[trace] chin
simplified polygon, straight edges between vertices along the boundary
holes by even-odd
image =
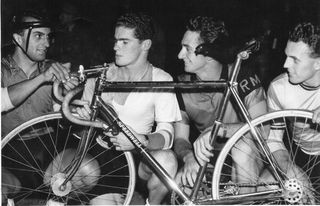
[[[298,84],[302,83],[303,82],[298,80],[291,78],[289,80],[290,83],[295,85]]]

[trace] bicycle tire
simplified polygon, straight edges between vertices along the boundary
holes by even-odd
[[[314,172],[316,165],[319,169],[320,160],[319,153],[314,155],[309,155],[308,159],[300,159],[297,157],[301,157],[301,148],[296,143],[297,141],[300,145],[300,139],[293,141],[292,136],[301,130],[300,135],[305,134],[310,134],[319,136],[320,132],[320,125],[311,123],[312,113],[304,110],[282,110],[263,115],[253,120],[252,123],[255,128],[260,127],[259,131],[263,136],[265,131],[270,131],[262,129],[267,127],[261,127],[262,124],[269,125],[276,123],[280,121],[285,122],[281,127],[285,132],[282,139],[290,153],[291,160],[298,164],[301,169],[303,169],[303,176],[297,176],[298,183],[309,181],[308,182],[312,184],[306,184],[303,186],[294,183],[293,186],[297,188],[291,191],[300,192],[298,193],[292,193],[292,197],[288,193],[282,194],[284,196],[273,199],[262,200],[262,199],[255,202],[248,202],[251,204],[264,204],[268,203],[275,204],[320,204],[320,199],[319,173]],[[231,154],[233,152],[238,151],[238,155],[246,150],[241,150],[237,143],[242,143],[249,138],[244,136],[250,132],[248,124],[246,124],[237,131],[227,142],[221,151],[215,165],[212,180],[212,195],[215,200],[227,199],[232,196],[234,197],[239,194],[249,194],[253,191],[264,191],[273,188],[280,188],[280,183],[274,181],[274,179],[263,182],[262,179],[252,175],[252,168],[250,173],[245,177],[249,180],[247,183],[243,181],[237,183],[232,178],[232,171],[235,164]],[[267,163],[260,151],[250,151],[250,156],[255,158],[262,157],[261,162],[262,160],[265,166]],[[238,167],[246,171],[246,168],[241,166],[247,165],[246,161],[241,165],[242,162],[239,162]],[[293,181],[288,183],[288,179],[285,183],[286,188],[293,189],[287,186]],[[251,189],[243,191],[242,192],[241,187]],[[306,127],[304,126],[312,126],[312,130]],[[306,123],[304,124],[302,131],[301,123]],[[244,195],[238,197],[245,199]],[[304,151],[302,155],[307,155]],[[232,164],[229,164],[231,158]],[[273,130],[271,131],[276,132],[278,130]],[[250,148],[257,149],[256,147],[252,147]]]
[[[65,154],[73,154],[80,138],[77,132],[83,130],[84,126],[75,125],[62,117],[62,113],[51,113],[30,120],[20,125],[3,138],[1,146],[2,158],[2,171],[8,170],[18,178],[21,183],[21,187],[14,192],[6,194],[9,199],[13,199],[16,205],[23,205],[30,204],[34,205],[45,204],[49,201],[56,201],[68,205],[88,204],[99,195],[96,191],[103,191],[104,196],[99,196],[118,204],[127,205],[130,203],[134,190],[136,178],[136,172],[133,158],[131,152],[121,152],[114,150],[112,146],[104,148],[100,143],[93,141],[90,146],[89,153],[83,163],[79,170],[85,170],[89,168],[87,176],[80,176],[76,174],[67,187],[71,185],[68,194],[55,193],[57,184],[55,181],[61,181],[55,173],[62,173],[62,169],[70,162],[68,158]],[[2,178],[2,188],[5,186],[13,188],[17,185],[6,185]],[[94,169],[95,163],[98,163],[98,167]],[[97,147],[100,153],[95,154]],[[66,163],[61,163],[62,157]],[[99,199],[103,201],[108,201],[105,199]]]

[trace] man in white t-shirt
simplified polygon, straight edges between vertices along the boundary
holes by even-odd
[[[271,82],[268,91],[268,107],[269,111],[273,111],[287,109],[302,109],[314,111],[313,120],[314,123],[320,123],[320,26],[309,23],[303,23],[297,25],[290,34],[285,51],[287,57],[283,67],[287,69],[287,73],[281,74]],[[300,175],[303,171],[296,165],[291,164],[290,157],[282,139],[283,132],[276,132],[271,130],[268,140],[268,146],[276,159],[282,171],[290,178],[299,178],[303,181],[310,181]],[[301,154],[313,155],[314,159],[313,166],[313,170],[318,171],[317,174],[320,174],[320,137],[319,132],[316,132],[311,128],[300,128],[305,132],[298,134],[294,130],[294,141],[298,142],[302,152]],[[262,176],[264,178],[268,177],[265,172]],[[295,123],[295,128],[299,127],[299,123]],[[319,188],[313,188],[319,190]]]
[[[174,153],[170,149],[173,143],[174,134],[173,123],[182,119],[176,97],[173,92],[156,92],[151,89],[147,91],[135,90],[128,92],[115,92],[102,94],[103,100],[113,106],[119,117],[131,130],[147,149],[149,149],[151,154],[172,177],[176,176],[177,168],[177,161]],[[167,73],[160,69],[152,66],[147,60],[148,54],[152,44],[153,29],[151,19],[148,15],[130,13],[120,17],[116,24],[114,37],[115,41],[114,47],[115,53],[115,62],[108,71],[107,77],[112,81],[173,81],[172,77]],[[168,191],[165,186],[153,172],[144,162],[140,162],[138,170],[138,174],[141,179],[147,181],[147,185],[149,193],[146,203],[159,205]],[[115,146],[117,150],[132,150],[136,148],[122,132],[115,136],[108,132],[109,139]],[[84,100],[91,100],[94,89],[94,80],[88,80],[85,89],[83,97]],[[84,108],[77,108],[78,113],[85,118],[89,118],[90,110],[87,106]],[[99,197],[91,200],[91,204],[105,204],[105,202],[99,201]],[[151,131],[155,122],[157,126],[154,132]]]

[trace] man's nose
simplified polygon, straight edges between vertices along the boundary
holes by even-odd
[[[179,53],[178,55],[178,59],[183,59],[185,57],[185,53],[184,48],[182,48]]]
[[[115,42],[114,45],[113,49],[116,51],[120,49],[119,48],[118,42]]]
[[[288,59],[287,57],[284,63],[283,67],[287,69],[290,68],[291,64],[289,57]]]

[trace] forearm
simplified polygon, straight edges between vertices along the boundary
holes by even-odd
[[[8,91],[10,99],[13,105],[16,106],[18,105],[26,99],[30,95],[44,82],[44,78],[41,74],[36,77],[30,80],[27,80],[8,87]]]

